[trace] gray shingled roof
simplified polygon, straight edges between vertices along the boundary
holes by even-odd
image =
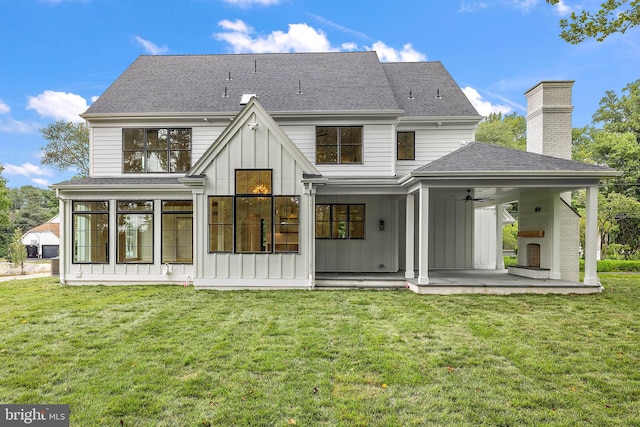
[[[417,175],[432,173],[463,172],[471,173],[496,172],[551,172],[555,171],[562,172],[591,173],[601,174],[605,176],[616,176],[618,172],[608,167],[589,164],[513,149],[477,142],[471,142],[455,151],[413,171],[412,174]]]
[[[54,187],[65,186],[110,186],[108,185],[118,186],[122,185],[129,186],[133,189],[141,186],[154,185],[162,186],[171,185],[181,185],[179,181],[180,177],[176,176],[170,177],[150,177],[129,177],[107,178],[92,178],[88,177],[69,180],[54,184]]]
[[[260,102],[268,112],[395,111],[406,108],[409,116],[430,115],[477,116],[477,113],[448,73],[440,63],[381,64],[375,52],[329,52],[325,53],[236,54],[214,55],[160,56],[139,56],[84,114],[187,113],[235,113],[241,109],[240,99],[243,94],[257,94]],[[410,87],[418,97],[414,103],[407,103],[395,97],[406,98],[408,91]],[[436,101],[435,92],[439,87],[444,98]],[[300,87],[302,94],[297,93]]]
[[[419,116],[478,116],[478,113],[448,72],[440,62],[404,63],[383,63],[382,65],[386,73],[399,106],[404,110],[404,116],[412,117]]]

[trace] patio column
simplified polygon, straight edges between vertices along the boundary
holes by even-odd
[[[419,264],[418,285],[425,285],[429,284],[428,270],[428,266],[429,252],[428,254],[429,238],[428,232],[429,224],[429,188],[421,184],[419,192],[419,229],[418,233],[419,245]]]
[[[496,204],[495,208],[496,216],[496,243],[495,247],[496,259],[496,270],[504,270],[503,243],[503,211],[504,209],[503,204]]]
[[[552,226],[552,232],[550,244],[550,279],[559,280],[561,279],[560,267],[561,263],[561,208],[560,204],[562,203],[561,194],[551,194],[551,212],[552,216],[551,220]]]
[[[586,218],[585,241],[585,271],[583,284],[588,285],[597,285],[598,281],[597,276],[597,258],[596,253],[598,241],[597,215],[598,213],[598,186],[591,186],[586,189]]]
[[[405,251],[405,278],[410,279],[415,278],[414,254],[415,236],[415,217],[414,213],[415,205],[415,198],[414,194],[408,194],[406,198],[406,228]]]

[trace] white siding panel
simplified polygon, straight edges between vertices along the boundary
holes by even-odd
[[[218,137],[223,132],[224,128],[220,126],[201,126],[192,128],[192,165],[195,164],[204,153]]]
[[[462,147],[464,142],[471,142],[474,138],[475,128],[467,126],[444,126],[419,129],[415,130],[415,160],[411,161],[397,161],[396,168],[396,172],[398,176],[403,176],[417,168],[427,164]],[[401,129],[410,131],[415,129]]]
[[[109,177],[120,176],[122,173],[122,128],[104,127],[93,127],[92,132],[93,138],[91,142],[92,146],[92,156],[90,160],[92,167],[92,177]]]

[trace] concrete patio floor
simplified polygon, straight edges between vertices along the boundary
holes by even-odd
[[[316,288],[321,289],[367,288],[386,289],[407,289],[420,294],[491,294],[502,295],[527,293],[532,294],[585,294],[598,293],[602,291],[602,287],[598,285],[592,286],[570,281],[533,279],[508,274],[506,270],[430,270],[429,275],[429,285],[418,285],[417,279],[405,279],[404,272],[390,273],[318,273],[316,277]]]

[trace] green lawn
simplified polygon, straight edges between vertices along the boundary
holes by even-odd
[[[176,286],[88,287],[60,287],[53,277],[0,283],[0,403],[61,403],[71,405],[71,426],[335,426],[574,425],[621,426],[640,425],[640,275],[604,275],[605,292],[589,296],[421,296],[405,291],[348,290],[344,291],[200,291]]]

